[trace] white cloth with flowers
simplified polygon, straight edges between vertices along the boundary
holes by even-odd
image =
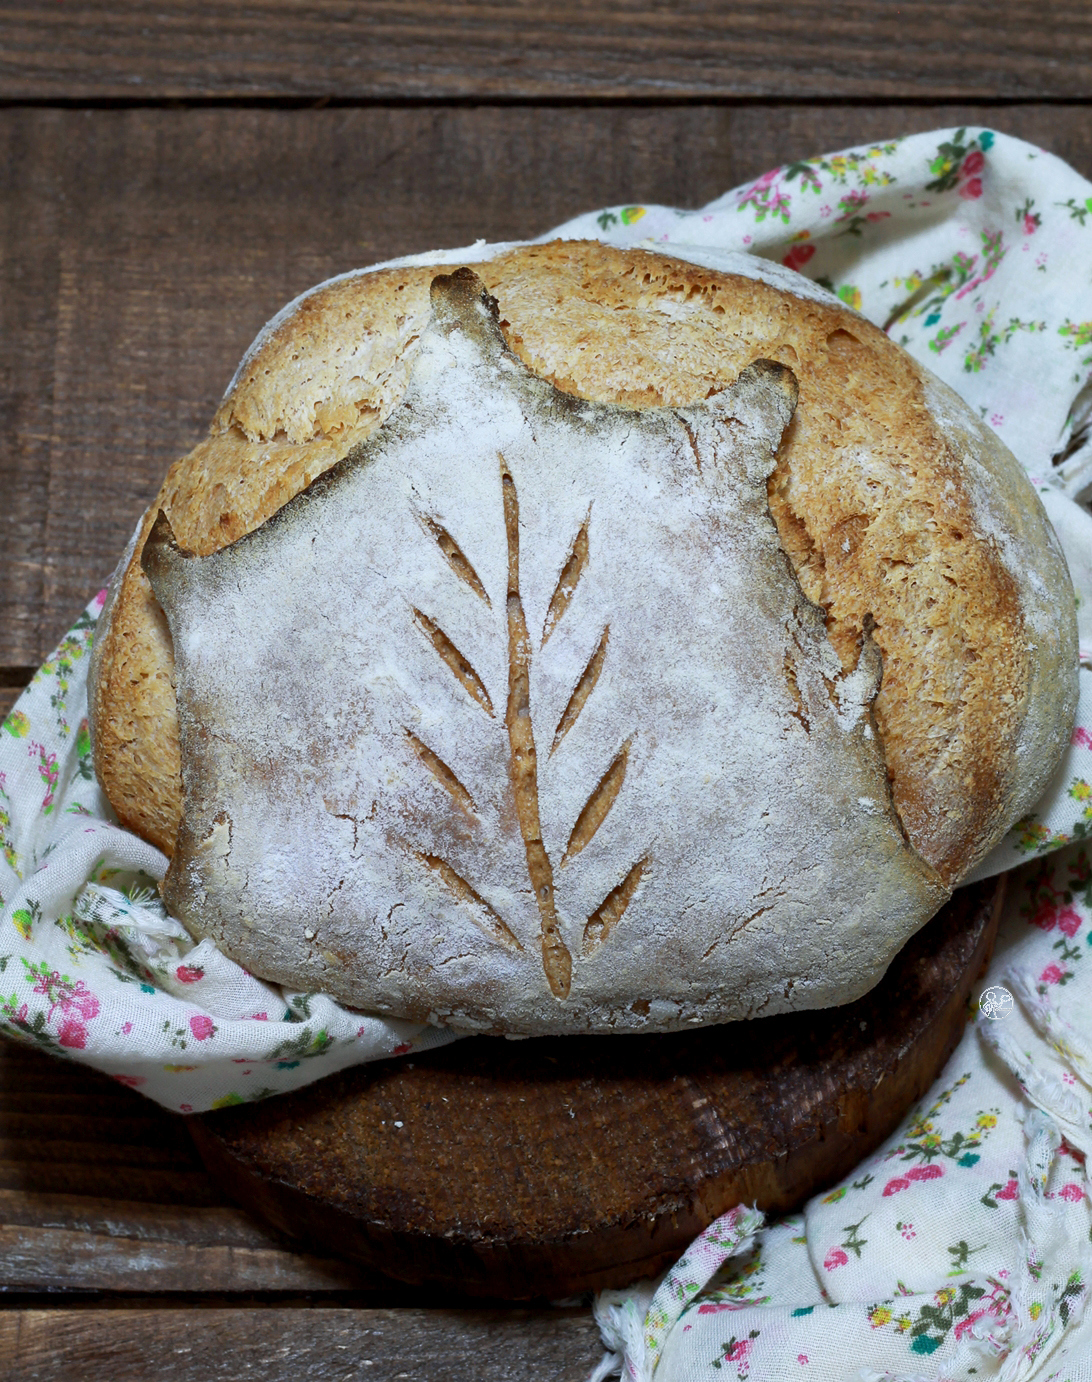
[[[1080,599],[1081,701],[1072,744],[1039,808],[1013,829],[976,877],[1036,858],[1015,888],[988,983],[1006,986],[1017,1000],[994,1020],[978,1017],[935,1090],[884,1149],[797,1218],[769,1227],[743,1207],[710,1228],[660,1286],[603,1298],[596,1307],[615,1353],[605,1362],[639,1378],[1029,1377],[1092,1378],[1092,1312],[1085,1311],[1091,1224],[1084,1161],[1092,1136],[1092,906],[1086,840],[1092,834],[1092,520],[1084,503],[1092,489],[1092,185],[1051,155],[989,130],[970,128],[916,136],[785,165],[695,211],[621,205],[583,216],[550,233],[653,247],[715,267],[724,251],[746,250],[803,271],[882,327],[964,396],[1025,465],[1062,539]],[[99,594],[0,726],[0,1032],[98,1067],[176,1111],[200,1111],[265,1097],[355,1063],[418,1051],[453,1039],[449,1032],[352,1012],[322,994],[294,994],[255,979],[165,914],[154,889],[167,864],[160,852],[118,827],[92,773],[86,715],[87,658],[103,596]]]
[[[790,1379],[811,1382],[887,1379],[1092,1379],[1092,1312],[1086,1308],[1092,1273],[1092,1217],[1086,1161],[1092,1142],[1092,849],[1083,843],[1052,854],[1015,873],[995,958],[975,993],[1004,988],[992,1018],[979,1011],[937,1084],[892,1137],[840,1184],[809,1202],[803,1213],[764,1227],[761,1214],[741,1206],[709,1228],[662,1281],[600,1296],[596,1309],[610,1355],[598,1374],[661,1382]]]

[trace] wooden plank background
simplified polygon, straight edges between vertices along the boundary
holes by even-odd
[[[0,1357],[5,1357],[5,1382],[54,1382],[58,1379],[106,1377],[112,1382],[270,1382],[306,1378],[308,1382],[390,1382],[393,1378],[430,1382],[580,1382],[599,1358],[598,1332],[585,1310],[428,1310],[309,1304],[224,1307],[209,1303],[185,1312],[151,1301],[136,1307],[112,1304],[94,1309],[55,1308],[0,1312]]]
[[[86,601],[106,581],[130,532],[172,460],[199,440],[243,350],[265,320],[300,291],[332,274],[389,257],[441,246],[536,235],[579,211],[624,200],[695,207],[778,161],[892,135],[970,121],[1015,132],[1092,173],[1092,121],[1087,110],[1044,105],[831,107],[702,105],[655,107],[421,106],[291,110],[242,108],[0,109],[0,462],[0,545],[5,567],[0,593],[0,692],[24,683]]]
[[[242,351],[269,315],[310,284],[360,264],[438,246],[536,235],[578,212],[617,202],[699,205],[776,162],[960,122],[986,125],[1043,146],[1092,176],[1092,37],[1084,6],[1070,3],[825,0],[585,0],[581,3],[283,0],[67,0],[49,3],[0,4],[0,718],[111,567],[169,463],[200,437]],[[579,1379],[597,1360],[601,1347],[587,1307],[500,1311],[403,1292],[324,1256],[308,1256],[229,1205],[199,1164],[181,1122],[107,1079],[6,1043],[0,1046],[0,1357],[4,1379],[255,1378],[438,1377]]]
[[[484,1382],[580,1382],[603,1353],[589,1310],[581,1303],[513,1309],[412,1291],[324,1255],[312,1255],[231,1205],[203,1168],[181,1119],[102,1075],[12,1043],[0,1041],[0,1374],[6,1382],[83,1382],[106,1375],[114,1382],[203,1382],[209,1378],[278,1382],[305,1376],[315,1380],[469,1377]]]
[[[1092,33],[1079,0],[1043,5],[1030,0],[899,0],[794,0],[780,5],[761,0],[651,2],[647,0],[495,0],[491,3],[424,0],[313,0],[303,5],[274,0],[208,4],[208,0],[175,0],[171,4],[81,0],[45,5],[27,1],[0,9],[0,100],[322,96],[368,99],[633,99],[757,97],[851,99],[1083,98],[1092,83]]]

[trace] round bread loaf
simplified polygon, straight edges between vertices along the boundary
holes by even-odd
[[[958,398],[859,316],[799,277],[740,255],[728,273],[649,253],[574,242],[481,252],[475,278],[417,264],[349,275],[306,294],[270,324],[242,363],[205,441],[172,467],[114,581],[96,650],[91,700],[96,769],[120,820],[176,857],[166,887],[173,908],[256,972],[362,1006],[492,1030],[535,1032],[670,1027],[851,1000],[877,981],[893,953],[1040,794],[1065,745],[1076,703],[1076,629],[1066,564],[1039,503],[1016,461]],[[302,853],[330,858],[315,873],[279,851],[259,881],[263,826],[276,836],[279,732],[294,793],[340,824],[315,854],[316,823]],[[379,630],[359,644],[360,604],[333,622],[354,649],[347,680],[300,627],[347,571]],[[396,792],[371,796],[329,765],[351,743]],[[301,659],[342,706],[366,685],[352,723],[299,687]],[[336,729],[293,738],[284,722],[304,704]],[[339,568],[304,572],[306,545],[338,554]],[[379,666],[396,682],[414,665],[414,691],[375,692]],[[359,864],[381,841],[393,861],[379,879]],[[230,765],[218,750],[222,722],[236,724]],[[489,663],[492,619],[508,655]],[[271,705],[261,741],[241,743]],[[242,612],[284,607],[281,623]],[[246,829],[245,794],[264,804]],[[381,549],[391,568],[368,585]],[[444,711],[439,685],[463,698]],[[405,606],[407,632],[386,638]]]

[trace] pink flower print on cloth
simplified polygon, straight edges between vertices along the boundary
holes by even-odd
[[[74,980],[48,967],[46,961],[35,967],[23,960],[25,977],[30,984],[31,1000],[18,1003],[16,994],[6,1000],[0,995],[0,1016],[6,1019],[13,1035],[21,1036],[30,1043],[62,1053],[56,1049],[84,1050],[88,1043],[88,1025],[100,1012],[100,1001],[90,990],[83,979]]]
[[[644,1338],[647,1355],[654,1369],[668,1332],[728,1259],[746,1252],[764,1218],[756,1211],[738,1206],[717,1220],[704,1231],[666,1276],[652,1299],[645,1317]]]
[[[882,1194],[886,1197],[907,1189],[915,1182],[940,1178],[944,1174],[942,1166],[931,1164],[921,1166],[912,1167],[902,1176],[894,1177],[885,1184]]]
[[[190,1017],[189,1022],[189,1028],[194,1038],[199,1041],[206,1041],[215,1035],[217,1029],[211,1018],[204,1013]]]
[[[660,1360],[666,1339],[684,1314],[698,1302],[698,1296],[727,1260],[744,1254],[753,1246],[755,1234],[764,1219],[759,1212],[739,1205],[709,1226],[691,1245],[684,1257],[666,1274],[642,1311],[639,1296],[625,1301],[623,1293],[605,1293],[596,1304],[596,1318],[610,1352],[592,1377],[602,1378],[619,1369],[633,1382],[650,1382]],[[733,1337],[724,1354],[742,1365],[750,1357],[749,1336],[747,1348],[738,1347],[743,1340]]]

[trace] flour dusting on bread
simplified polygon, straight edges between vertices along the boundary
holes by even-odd
[[[767,512],[766,483],[797,396],[787,368],[760,360],[701,405],[640,411],[577,400],[530,372],[507,348],[480,282],[467,270],[434,281],[432,320],[422,332],[405,397],[379,431],[259,529],[211,556],[185,555],[162,517],[143,555],[175,640],[186,809],[165,893],[172,912],[252,969],[294,987],[321,988],[356,1006],[511,1033],[664,1029],[847,1001],[870,988],[899,947],[948,894],[904,839],[890,802],[882,751],[869,723],[881,667],[870,641],[847,677],[817,609],[802,593]]]
[[[571,242],[517,247],[481,246],[344,276],[310,291],[277,316],[245,358],[205,440],[172,467],[117,579],[98,636],[91,698],[96,768],[120,820],[172,854],[183,813],[175,648],[140,555],[161,509],[181,549],[210,558],[253,534],[319,477],[362,451],[396,420],[426,348],[435,263],[476,263],[511,355],[557,392],[553,407],[580,427],[583,403],[622,409],[633,449],[648,445],[654,414],[681,450],[698,491],[755,509],[776,591],[787,576],[798,596],[798,639],[781,648],[774,722],[812,739],[833,715],[875,773],[845,820],[883,820],[949,887],[960,879],[1034,799],[1067,741],[1076,691],[1076,631],[1066,567],[1034,493],[996,438],[950,393],[860,316],[786,270]],[[513,794],[506,823],[514,912],[470,858],[454,862],[442,840],[470,840],[492,799],[467,765],[465,746],[406,714],[387,767],[451,813],[444,838],[398,849],[476,939],[536,966],[553,1004],[579,1007],[579,977],[624,947],[665,876],[656,854],[634,835],[616,853],[611,843],[652,760],[647,716],[635,714],[594,752],[587,736],[623,694],[622,667],[641,685],[647,651],[603,591],[604,571],[625,590],[641,569],[645,503],[655,532],[673,511],[659,493],[626,510],[595,449],[571,457],[552,498],[517,449],[489,471],[490,490],[390,492],[402,544],[391,561],[421,561],[402,594],[408,614],[406,657],[430,662],[432,676],[491,728],[499,763],[534,763],[522,817]],[[776,391],[751,393],[760,419],[717,421],[718,406],[740,415],[758,360],[785,366],[799,383],[799,403],[779,442],[774,469],[760,446],[730,485],[708,456],[709,428],[769,430]],[[700,542],[681,524],[674,544],[710,566],[685,594],[692,657],[720,666],[734,615]],[[673,973],[696,904],[677,880],[660,929],[664,973]],[[785,875],[811,893],[809,919],[821,934],[833,921],[813,862],[827,847],[817,845]],[[345,851],[356,858],[368,809],[330,797]],[[646,993],[632,1009],[655,1023],[704,1020]],[[212,821],[198,857],[227,859],[235,820]],[[317,969],[343,964],[313,918],[302,931]],[[768,802],[781,830],[811,809],[783,790]],[[508,511],[518,512],[518,600],[510,608]],[[768,917],[741,880],[734,906],[759,935]],[[410,696],[405,669],[388,660],[380,682]],[[523,740],[517,710],[521,686],[533,707],[532,738]],[[729,781],[712,773],[699,809],[712,811]],[[308,638],[322,625],[321,602],[298,611]],[[785,981],[783,1001],[806,1005],[819,993]],[[823,951],[814,964],[820,986],[843,962]],[[725,962],[724,939],[707,946],[710,967]],[[651,704],[670,720],[672,700],[651,689]],[[442,576],[454,605],[429,603]],[[703,704],[719,705],[726,685],[709,683]],[[528,653],[518,687],[512,680],[513,652]],[[279,635],[298,651],[301,639],[285,625]],[[478,495],[478,520],[467,521],[470,495]]]

